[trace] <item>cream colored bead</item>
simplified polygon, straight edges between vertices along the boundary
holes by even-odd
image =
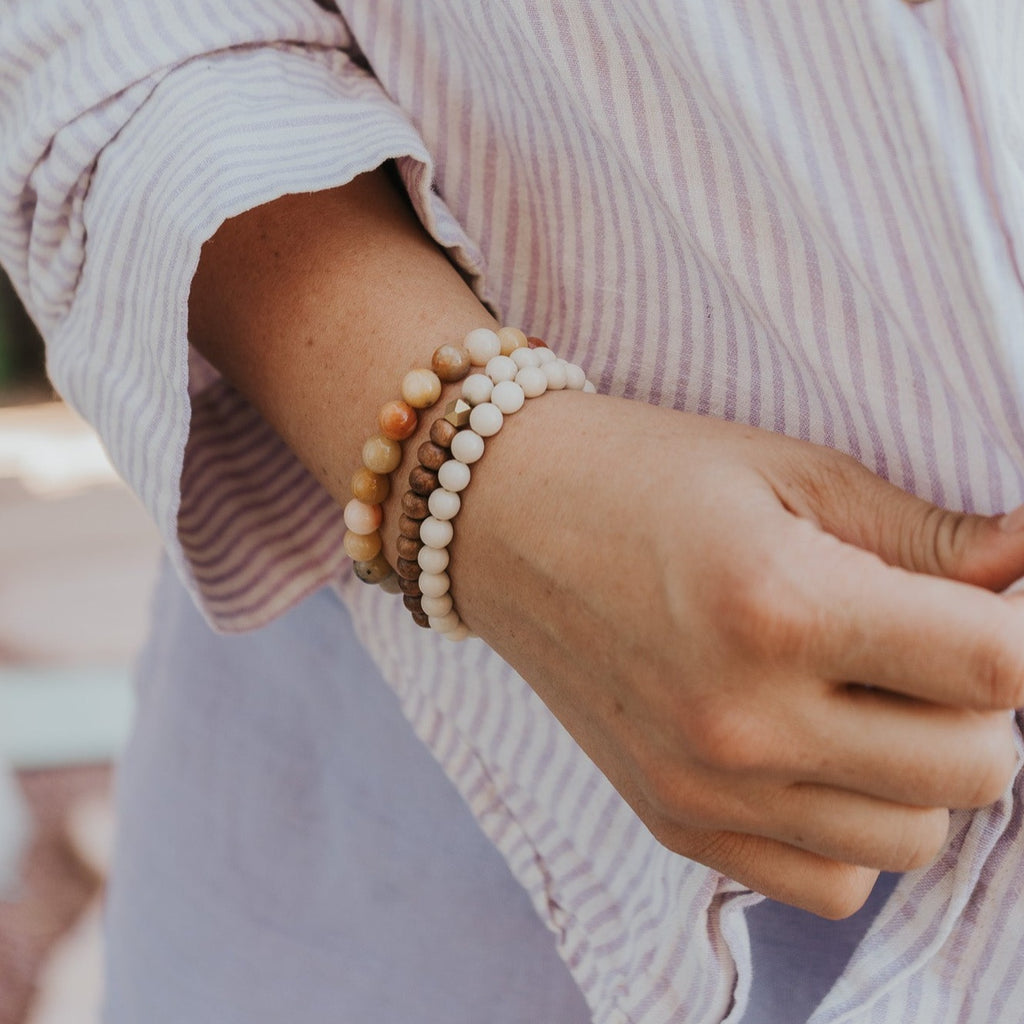
[[[365,535],[371,534],[378,530],[383,518],[381,506],[364,503],[353,497],[345,506],[343,516],[346,527],[354,534]]]
[[[463,429],[453,438],[450,450],[454,459],[468,465],[474,463],[480,459],[484,453],[485,443],[481,436],[470,429]]]
[[[460,492],[468,486],[471,478],[471,470],[467,464],[452,459],[445,462],[438,471],[438,480],[443,488],[452,492]]]
[[[555,352],[549,348],[544,347],[540,347],[533,350],[537,358],[538,365],[543,365],[553,361],[558,358]]]
[[[582,390],[585,393],[593,394],[597,392],[596,386],[591,382],[587,381]]]
[[[522,387],[513,380],[506,380],[496,385],[492,392],[491,401],[504,415],[510,415],[521,409],[525,401],[525,394]]]
[[[586,378],[584,370],[578,365],[566,362],[565,364],[566,376],[566,387],[571,390],[582,390],[586,383]]]
[[[446,521],[454,519],[461,507],[461,499],[457,493],[451,492],[439,487],[428,496],[428,506],[431,516],[439,520]]]
[[[362,459],[365,467],[378,474],[387,475],[394,471],[401,462],[402,454],[402,448],[400,443],[376,434],[365,442],[362,452]]]
[[[469,354],[472,365],[485,367],[489,360],[501,353],[501,343],[496,332],[487,328],[478,328],[467,333],[464,344],[466,349]]]
[[[443,572],[438,574],[430,573],[421,573],[417,581],[421,592],[424,597],[438,597],[448,592],[450,587],[450,580],[447,573]]]
[[[481,373],[474,373],[465,378],[462,385],[461,397],[472,406],[478,405],[489,401],[494,384],[489,377]]]
[[[437,597],[431,597],[423,596],[421,600],[421,606],[424,612],[429,616],[442,616],[447,614],[453,609],[453,601],[450,593],[445,593]]]
[[[521,348],[513,351],[510,357],[519,369],[529,366],[539,366],[539,361],[535,351],[528,348]]]
[[[526,334],[518,328],[507,326],[499,329],[497,332],[501,346],[501,353],[507,356],[517,349],[528,347],[528,340]]]
[[[451,541],[454,534],[453,526],[450,522],[439,520],[431,516],[424,519],[420,525],[420,540],[427,546],[434,548],[446,548]]]
[[[493,436],[499,432],[503,424],[503,415],[496,405],[490,402],[475,406],[470,415],[470,428],[484,438]]]
[[[440,397],[442,388],[441,380],[433,371],[423,368],[418,368],[408,372],[403,379],[401,386],[401,396],[406,403],[416,409],[423,409],[428,408],[437,402]]]
[[[424,572],[437,573],[445,572],[451,559],[447,548],[433,548],[424,545],[417,554],[417,561]]]
[[[548,385],[547,375],[540,366],[526,366],[517,373],[516,382],[522,389],[526,398],[533,398],[542,395],[546,392]]]
[[[462,625],[461,620],[456,612],[453,610],[442,616],[428,616],[429,626],[438,633],[447,633],[455,630]]]
[[[492,381],[496,385],[503,381],[513,381],[519,369],[512,359],[504,355],[499,355],[489,361],[485,369],[485,373]]]
[[[473,637],[474,635],[467,626],[463,623],[457,629],[440,634],[444,639],[456,642],[460,642]]]
[[[567,385],[567,376],[564,364],[558,359],[541,364],[541,369],[544,373],[547,379],[547,386],[548,390],[563,390]]]

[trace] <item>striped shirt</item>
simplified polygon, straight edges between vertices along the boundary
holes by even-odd
[[[257,628],[329,581],[341,588],[359,630],[418,732],[450,775],[549,925],[598,1022],[737,1021],[752,983],[743,908],[759,897],[658,845],[520,678],[480,642],[449,646],[412,626],[398,601],[355,584],[343,569],[340,511],[255,412],[187,346],[187,295],[201,245],[225,218],[286,193],[331,188],[393,157],[420,218],[501,317],[545,338],[610,393],[752,424],[842,449],[902,487],[950,507],[996,512],[1024,500],[1024,6],[1017,0],[866,0],[853,4],[774,0],[550,0],[339,0],[249,0],[243,3],[19,0],[0,22],[0,256],[47,338],[55,385],[100,431],[116,464],[156,518],[174,561],[213,625],[228,632]],[[1024,1021],[1024,887],[1020,802],[1013,793],[985,810],[955,815],[948,849],[932,867],[905,876],[844,973],[812,1021]]]

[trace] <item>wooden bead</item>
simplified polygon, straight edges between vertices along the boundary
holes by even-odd
[[[412,491],[406,491],[402,499],[402,510],[409,516],[415,519],[420,520],[425,518],[429,515],[429,511],[426,496],[419,495]]]
[[[418,579],[423,571],[417,560],[399,558],[396,563],[395,570],[400,577],[404,579]]]
[[[413,621],[421,628],[430,629],[430,621],[427,615],[423,611],[415,612],[415,611],[411,613]]]
[[[407,404],[415,409],[425,409],[433,405],[440,397],[442,389],[442,382],[434,371],[422,368],[409,371],[403,379],[401,387],[402,398]]]
[[[507,356],[513,351],[519,348],[524,348],[528,346],[528,340],[526,334],[519,329],[514,327],[507,326],[499,329],[497,332],[501,346],[501,354]]]
[[[422,600],[420,596],[414,595],[403,595],[403,605],[411,612],[419,612],[423,611],[422,606]]]
[[[427,496],[439,486],[436,472],[425,468],[422,466],[415,466],[411,471],[409,475],[409,484],[412,491],[419,495]]]
[[[419,596],[421,593],[419,586],[418,579],[409,580],[396,575],[401,594],[408,596],[410,595]]]
[[[443,448],[448,449],[452,440],[458,431],[457,427],[446,420],[442,418],[435,421],[432,425],[430,431],[430,438],[433,443]]]
[[[400,535],[418,540],[421,520],[413,518],[403,513],[400,517],[399,522]]]
[[[363,502],[370,504],[382,504],[386,499],[390,491],[390,481],[388,477],[374,472],[364,466],[358,469],[352,477],[351,488],[353,496]]]
[[[400,535],[397,540],[397,550],[400,557],[406,559],[416,559],[423,547],[422,543],[417,540]]]
[[[425,467],[436,472],[448,459],[448,452],[446,448],[429,441],[420,445],[417,452],[417,456],[420,464]]]
[[[530,349],[547,349],[548,347],[547,343],[541,338],[534,336],[527,336],[527,342]]]
[[[362,459],[364,466],[373,472],[382,475],[390,474],[399,466],[402,456],[402,449],[399,443],[382,435],[374,435],[363,444]]]
[[[397,441],[406,439],[415,432],[418,421],[416,410],[406,402],[399,400],[393,400],[386,403],[379,412],[378,421],[382,434],[387,438]]]
[[[393,573],[393,569],[381,553],[374,558],[366,561],[358,561],[353,564],[354,572],[359,579],[367,583],[380,583]]]
[[[343,547],[348,557],[357,562],[370,561],[380,553],[382,545],[382,540],[379,530],[369,534],[360,534],[349,531],[343,537]]]
[[[431,360],[431,369],[441,381],[449,383],[461,380],[469,372],[471,364],[469,354],[462,348],[449,344],[445,344],[436,349]]]
[[[382,523],[382,508],[378,505],[365,503],[353,498],[345,506],[343,516],[346,527],[353,533],[365,535],[375,532]]]

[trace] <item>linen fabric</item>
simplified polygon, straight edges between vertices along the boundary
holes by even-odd
[[[99,429],[116,463],[161,525],[174,564],[213,626],[232,633],[266,624],[330,581],[405,712],[527,891],[599,1022],[738,1021],[752,983],[745,911],[758,897],[659,846],[522,681],[479,641],[455,647],[415,629],[398,602],[355,583],[342,565],[340,512],[254,411],[186,346],[187,298],[200,247],[224,218],[288,192],[331,187],[394,158],[420,219],[504,320],[545,338],[610,393],[745,422],[840,448],[908,490],[951,507],[997,512],[1024,500],[1022,407],[1024,187],[1024,8],[1013,0],[805,4],[795,0],[639,0],[635,4],[342,0],[336,12],[303,0],[220,5],[102,0],[73,11],[52,0],[21,0],[0,24],[0,256],[47,335],[54,382]],[[1019,795],[1015,789],[983,812],[955,814],[948,849],[933,867],[904,877],[812,1021],[1014,1020],[1024,964]]]

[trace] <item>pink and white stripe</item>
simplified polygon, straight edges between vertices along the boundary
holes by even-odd
[[[257,627],[330,579],[339,582],[365,639],[416,725],[524,884],[601,1022],[738,1021],[751,975],[742,911],[751,894],[659,847],[523,683],[479,643],[452,649],[408,626],[400,606],[342,576],[339,511],[242,399],[188,353],[185,305],[200,246],[224,218],[284,193],[330,187],[395,157],[420,217],[506,319],[549,339],[608,392],[751,423],[835,446],[912,491],[949,505],[992,512],[1024,499],[1024,11],[1018,0],[829,3],[687,0],[467,4],[449,0],[340,0],[340,15],[306,0],[94,2],[85,13],[50,0],[21,0],[0,22],[0,255],[48,336],[55,383],[100,429],[117,464],[156,517],[179,567],[213,622],[225,631]],[[1024,944],[1019,797],[960,819],[943,861],[905,879],[813,1022],[1018,1020]]]

